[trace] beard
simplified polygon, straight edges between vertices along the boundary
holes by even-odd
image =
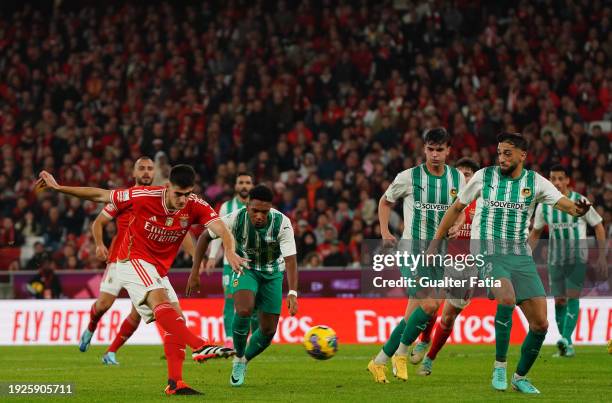
[[[249,193],[249,191],[245,189],[241,189],[238,193],[241,198],[246,199],[248,197]]]
[[[136,180],[136,184],[139,186],[149,186],[152,184],[153,178],[141,178]]]
[[[513,164],[515,165],[509,165],[509,166],[505,168],[500,165],[500,170],[503,175],[509,175],[516,169],[517,165],[518,164]]]

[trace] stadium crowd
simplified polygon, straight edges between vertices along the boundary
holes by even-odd
[[[378,238],[377,201],[397,173],[422,161],[422,133],[433,126],[446,126],[453,136],[453,160],[469,155],[483,166],[495,164],[497,132],[521,132],[531,141],[528,166],[547,176],[547,168],[558,162],[570,169],[573,189],[589,197],[603,217],[609,235],[612,218],[612,177],[610,139],[612,64],[611,8],[599,0],[566,0],[564,9],[555,7],[555,1],[335,1],[246,1],[229,0],[182,6],[160,3],[141,5],[112,3],[99,7],[81,6],[39,10],[27,4],[0,17],[0,247],[19,247],[31,241],[32,257],[24,268],[36,268],[44,261],[59,269],[100,268],[105,264],[96,260],[89,225],[101,206],[52,194],[35,195],[32,190],[37,173],[44,168],[56,174],[60,183],[115,188],[129,185],[133,160],[144,154],[156,159],[156,184],[162,184],[172,164],[189,163],[197,169],[201,186],[195,190],[216,207],[233,195],[233,176],[240,171],[252,172],[256,183],[267,183],[276,190],[276,207],[293,219],[300,263],[306,267],[358,265],[361,243],[368,238]],[[399,234],[402,221],[397,213],[390,223]],[[108,243],[116,228],[110,224],[104,231]]]

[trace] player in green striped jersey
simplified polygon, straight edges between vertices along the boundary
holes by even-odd
[[[249,192],[253,187],[253,179],[250,173],[240,172],[236,175],[234,188],[235,196],[221,205],[218,215],[222,217],[246,206],[248,199]],[[223,257],[223,268],[222,283],[224,294],[224,300],[223,319],[225,335],[225,347],[233,348],[232,325],[234,314],[234,303],[229,285],[232,269],[227,260]],[[213,239],[211,243],[207,262],[205,268],[208,275],[217,263],[217,257],[222,244],[220,239]],[[258,327],[256,314],[252,319],[251,327],[254,331]]]
[[[451,206],[459,191],[465,185],[465,178],[459,170],[445,164],[450,151],[450,136],[444,128],[433,128],[424,135],[424,145],[425,163],[399,173],[381,198],[379,204],[379,219],[383,241],[387,243],[395,243],[397,239],[390,233],[388,225],[390,212],[393,205],[398,199],[403,199],[404,229],[402,239],[409,240],[411,250],[416,254],[426,247],[425,241],[433,239],[436,229],[446,210]],[[409,288],[410,297],[404,318],[393,330],[388,340],[375,358],[369,362],[368,369],[377,383],[388,383],[385,373],[387,361],[391,358],[394,374],[398,379],[407,380],[407,349],[425,328],[430,319],[437,311],[441,301],[430,295],[429,290]],[[420,277],[435,275],[436,269],[431,267],[418,267],[415,274]]]
[[[555,298],[555,315],[557,327],[561,337],[557,344],[560,352],[555,356],[573,357],[575,353],[571,337],[576,325],[579,311],[579,299],[586,272],[586,256],[588,250],[585,244],[587,224],[594,228],[596,238],[600,246],[599,260],[597,265],[600,272],[604,277],[607,273],[606,248],[606,236],[601,217],[592,206],[583,217],[578,218],[552,208],[548,205],[539,204],[535,211],[534,226],[530,234],[530,246],[534,249],[545,226],[549,226],[548,265],[551,291]],[[565,168],[559,164],[551,168],[549,177],[554,186],[565,196],[571,200],[576,201],[586,199],[581,195],[568,189],[569,177]]]
[[[267,348],[273,339],[278,324],[282,301],[282,285],[285,269],[287,273],[287,280],[289,288],[287,298],[289,314],[293,316],[297,313],[297,290],[298,286],[296,248],[293,229],[290,220],[278,210],[272,208],[273,192],[268,188],[259,184],[250,191],[247,207],[237,210],[222,218],[236,240],[236,253],[242,257],[247,258],[250,266],[246,269],[233,271],[230,283],[236,313],[232,324],[234,345],[237,352],[229,382],[233,386],[243,385],[247,363]],[[198,241],[191,273],[188,283],[189,292],[198,291],[200,282],[198,268],[208,245],[209,238],[216,235],[210,232],[204,232]],[[259,314],[259,327],[252,335],[247,346],[250,319],[255,309]]]
[[[512,323],[512,316],[516,303],[520,306],[529,323],[529,331],[523,343],[520,360],[512,379],[512,387],[524,393],[540,393],[525,376],[537,358],[548,328],[545,292],[527,243],[529,222],[537,202],[550,205],[575,217],[582,217],[591,206],[585,201],[575,202],[564,196],[547,180],[540,175],[523,167],[529,145],[521,134],[503,133],[498,137],[498,150],[499,166],[486,167],[478,171],[466,187],[462,190],[452,207],[448,209],[435,235],[436,240],[443,239],[464,208],[473,200],[477,200],[475,215],[472,224],[472,240],[480,240],[480,245],[485,244],[485,277],[499,281],[500,286],[490,288],[498,304],[495,318],[496,356],[491,384],[495,390],[507,390],[506,361]],[[506,253],[499,253],[499,244]],[[493,250],[489,246],[492,242]]]

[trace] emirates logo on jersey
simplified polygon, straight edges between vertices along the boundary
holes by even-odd
[[[532,193],[531,189],[529,188],[523,188],[521,191],[521,195],[524,197],[530,197]]]

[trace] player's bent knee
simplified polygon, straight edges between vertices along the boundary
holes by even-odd
[[[435,314],[439,307],[439,303],[436,301],[424,301],[422,302],[421,307],[425,313],[431,316],[431,315]]]
[[[542,318],[544,319],[540,319],[533,321],[530,325],[530,330],[531,330],[538,333],[546,333],[548,329],[549,324],[546,318]]]
[[[102,297],[96,302],[96,308],[98,312],[104,312],[108,311],[113,304],[115,299],[116,298]]]
[[[251,308],[236,308],[236,315],[237,315],[244,318],[245,317],[251,317],[253,312],[253,309]]]
[[[457,316],[458,315],[450,314],[443,314],[441,317],[441,324],[446,328],[450,328],[452,327]]]
[[[502,297],[498,298],[498,303],[501,305],[512,306],[516,305],[516,301],[514,297],[515,296],[500,296]]]

